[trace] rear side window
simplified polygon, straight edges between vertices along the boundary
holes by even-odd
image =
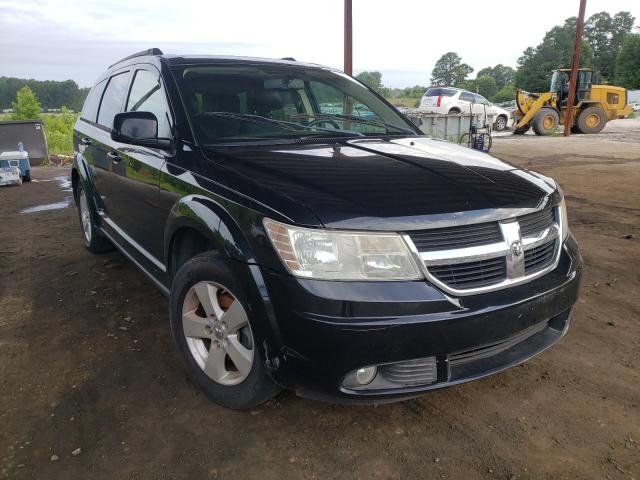
[[[444,88],[429,88],[425,94],[423,95],[427,97],[434,96],[444,96],[449,97],[453,96],[456,92],[455,90]]]
[[[92,122],[96,121],[100,100],[106,84],[106,80],[103,80],[94,86],[87,97],[84,104],[81,115],[82,119]]]
[[[473,103],[475,102],[473,94],[466,92],[462,92],[460,96],[460,100],[463,101]]]
[[[103,95],[98,117],[97,123],[110,129],[113,125],[113,121],[115,114],[120,113],[127,91],[129,72],[126,72],[112,76]]]
[[[154,114],[158,121],[158,137],[163,138],[171,138],[170,118],[167,101],[165,94],[161,86],[159,76],[147,70],[138,70],[135,75],[127,103],[126,111],[139,111],[150,112]]]

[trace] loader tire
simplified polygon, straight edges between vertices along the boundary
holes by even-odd
[[[530,124],[528,124],[521,127],[515,128],[513,133],[516,135],[522,135],[526,133],[530,128]]]
[[[607,122],[607,116],[603,109],[599,107],[588,107],[581,111],[578,115],[576,120],[576,124],[581,133],[588,134],[592,134],[599,133],[605,126]]]
[[[532,127],[536,135],[550,135],[554,133],[559,123],[559,114],[555,109],[548,107],[543,107],[534,116],[532,123]]]

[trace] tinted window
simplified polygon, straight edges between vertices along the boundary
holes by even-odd
[[[444,88],[429,88],[425,94],[423,95],[428,97],[431,96],[444,96],[449,97],[453,96],[456,92],[456,90]]]
[[[129,75],[129,71],[112,76],[107,86],[101,102],[97,123],[108,128],[112,128],[115,114],[120,113],[123,104],[127,89]]]
[[[161,86],[158,75],[146,70],[138,70],[135,75],[127,103],[126,111],[139,111],[150,112],[154,114],[158,120],[158,136],[161,138],[171,138],[170,118],[168,112],[168,106],[165,94]]]
[[[106,84],[106,80],[103,80],[94,86],[87,97],[84,104],[81,115],[81,118],[92,122],[96,121],[100,100]]]
[[[468,102],[474,102],[474,98],[473,94],[466,92],[462,92],[460,95],[460,100]]]

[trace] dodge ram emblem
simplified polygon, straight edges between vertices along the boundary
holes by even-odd
[[[516,240],[511,243],[510,247],[511,251],[514,256],[519,256],[522,254],[523,250],[522,242],[520,240]]]

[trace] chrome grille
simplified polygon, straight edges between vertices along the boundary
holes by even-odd
[[[552,226],[554,223],[554,211],[551,207],[540,211],[518,217],[517,218],[518,223],[519,221],[521,234],[523,236],[528,236],[537,234]]]
[[[405,238],[414,251],[423,261],[428,279],[447,292],[458,295],[466,295],[494,290],[533,279],[554,267],[559,259],[560,241],[562,237],[560,211],[556,206],[516,216],[509,216],[507,210],[502,220],[468,225],[446,227],[408,233]]]
[[[489,285],[502,281],[506,275],[506,264],[504,256],[496,258],[466,263],[430,267],[430,273],[444,283],[459,288],[469,288]]]
[[[553,261],[556,242],[552,241],[545,244],[530,249],[526,251],[524,256],[525,270],[525,274],[530,274],[545,268]]]
[[[380,366],[380,372],[387,381],[402,385],[424,385],[436,382],[437,378],[436,357],[426,357],[422,358]]]
[[[490,222],[478,224],[467,225],[414,232],[409,234],[418,251],[435,251],[445,249],[459,248],[482,245],[489,243],[502,241],[502,237],[499,226],[497,222]]]

